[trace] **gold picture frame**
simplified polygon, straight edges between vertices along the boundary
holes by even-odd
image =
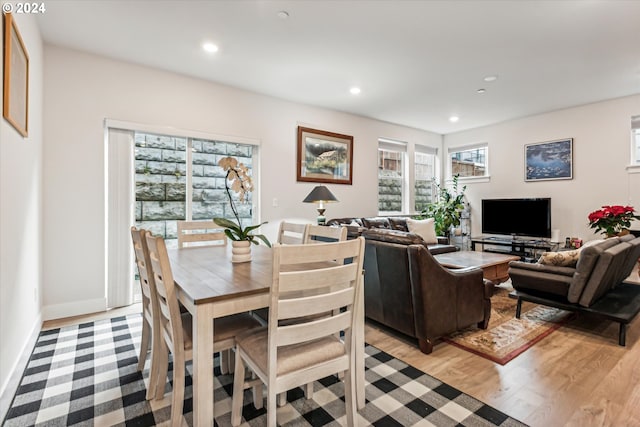
[[[297,165],[296,170],[298,182],[308,182],[342,184],[351,185],[353,172],[353,136],[346,135],[299,126],[298,130],[297,153]]]
[[[12,15],[7,13],[4,18],[4,83],[3,106],[3,117],[24,137],[28,137],[28,104],[29,82],[29,58],[21,36]]]

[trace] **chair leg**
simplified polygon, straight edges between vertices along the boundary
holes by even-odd
[[[286,397],[286,392],[282,392],[277,395],[277,406],[280,407],[281,407],[285,406],[287,402]]]
[[[159,340],[158,333],[154,333],[153,328],[151,331],[151,353],[150,360],[149,379],[149,383],[146,395],[146,400],[150,400],[154,398],[157,391],[158,384],[158,369],[159,363],[161,363],[159,355],[160,349],[163,343],[158,341]]]
[[[150,375],[154,377],[152,382],[150,380],[150,387],[147,394],[152,393],[152,399],[161,399],[164,397],[168,371],[168,354],[169,350],[164,341],[158,346],[157,357],[157,363],[151,365],[152,370]],[[154,388],[150,388],[153,383]]]
[[[182,423],[182,417],[185,387],[185,362],[183,354],[178,355],[174,354],[173,363],[173,380],[171,422],[172,427],[180,427]]]
[[[356,395],[355,386],[354,371],[353,366],[346,374],[344,378],[345,402],[345,407],[347,419],[347,423],[348,427],[352,427],[355,425],[355,421],[357,414],[356,401],[355,397]]]
[[[225,375],[229,373],[230,357],[229,350],[224,350],[219,352],[220,362],[220,370],[222,375]]]
[[[233,390],[231,418],[231,425],[235,427],[240,425],[242,418],[242,413],[244,389],[245,367],[239,351],[236,350],[235,359],[235,369]]]
[[[286,396],[286,392],[276,395],[276,393],[271,391],[271,389],[268,385],[267,389],[268,393],[267,402],[267,426],[272,427],[276,426],[276,418],[277,400],[279,400],[279,396],[284,394]],[[286,402],[286,397],[284,401]]]
[[[263,406],[263,388],[262,381],[258,379],[257,375],[253,371],[251,376],[252,380],[257,382],[252,388],[254,407],[257,409],[261,409]]]
[[[311,382],[306,384],[305,385],[305,398],[308,399],[312,399],[314,390],[313,383]]]
[[[426,354],[430,354],[432,352],[433,348],[433,340],[429,339],[418,339],[418,344],[420,349],[422,353]]]
[[[148,351],[149,353],[150,347],[151,329],[149,324],[143,314],[142,331],[140,347],[139,355],[138,357],[139,359],[137,367],[137,371],[143,371],[145,364]]]

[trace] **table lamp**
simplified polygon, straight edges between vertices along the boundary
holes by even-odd
[[[326,186],[316,186],[306,197],[302,202],[309,203],[318,203],[318,207],[317,209],[319,214],[317,220],[318,225],[324,225],[326,221],[326,217],[324,215],[325,209],[324,204],[338,201],[335,197],[329,190]]]

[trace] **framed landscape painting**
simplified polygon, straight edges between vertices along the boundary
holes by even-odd
[[[562,179],[572,179],[572,150],[573,138],[565,139],[525,145],[525,181],[557,180]]]
[[[353,136],[346,135],[298,126],[297,155],[297,181],[306,182],[345,184],[352,185],[353,151]]]

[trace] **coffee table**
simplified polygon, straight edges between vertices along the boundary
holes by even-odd
[[[509,279],[508,272],[509,262],[521,259],[517,256],[485,252],[467,251],[458,251],[435,255],[434,258],[444,266],[448,268],[457,268],[478,267],[482,269],[484,279],[496,285],[497,285]]]

